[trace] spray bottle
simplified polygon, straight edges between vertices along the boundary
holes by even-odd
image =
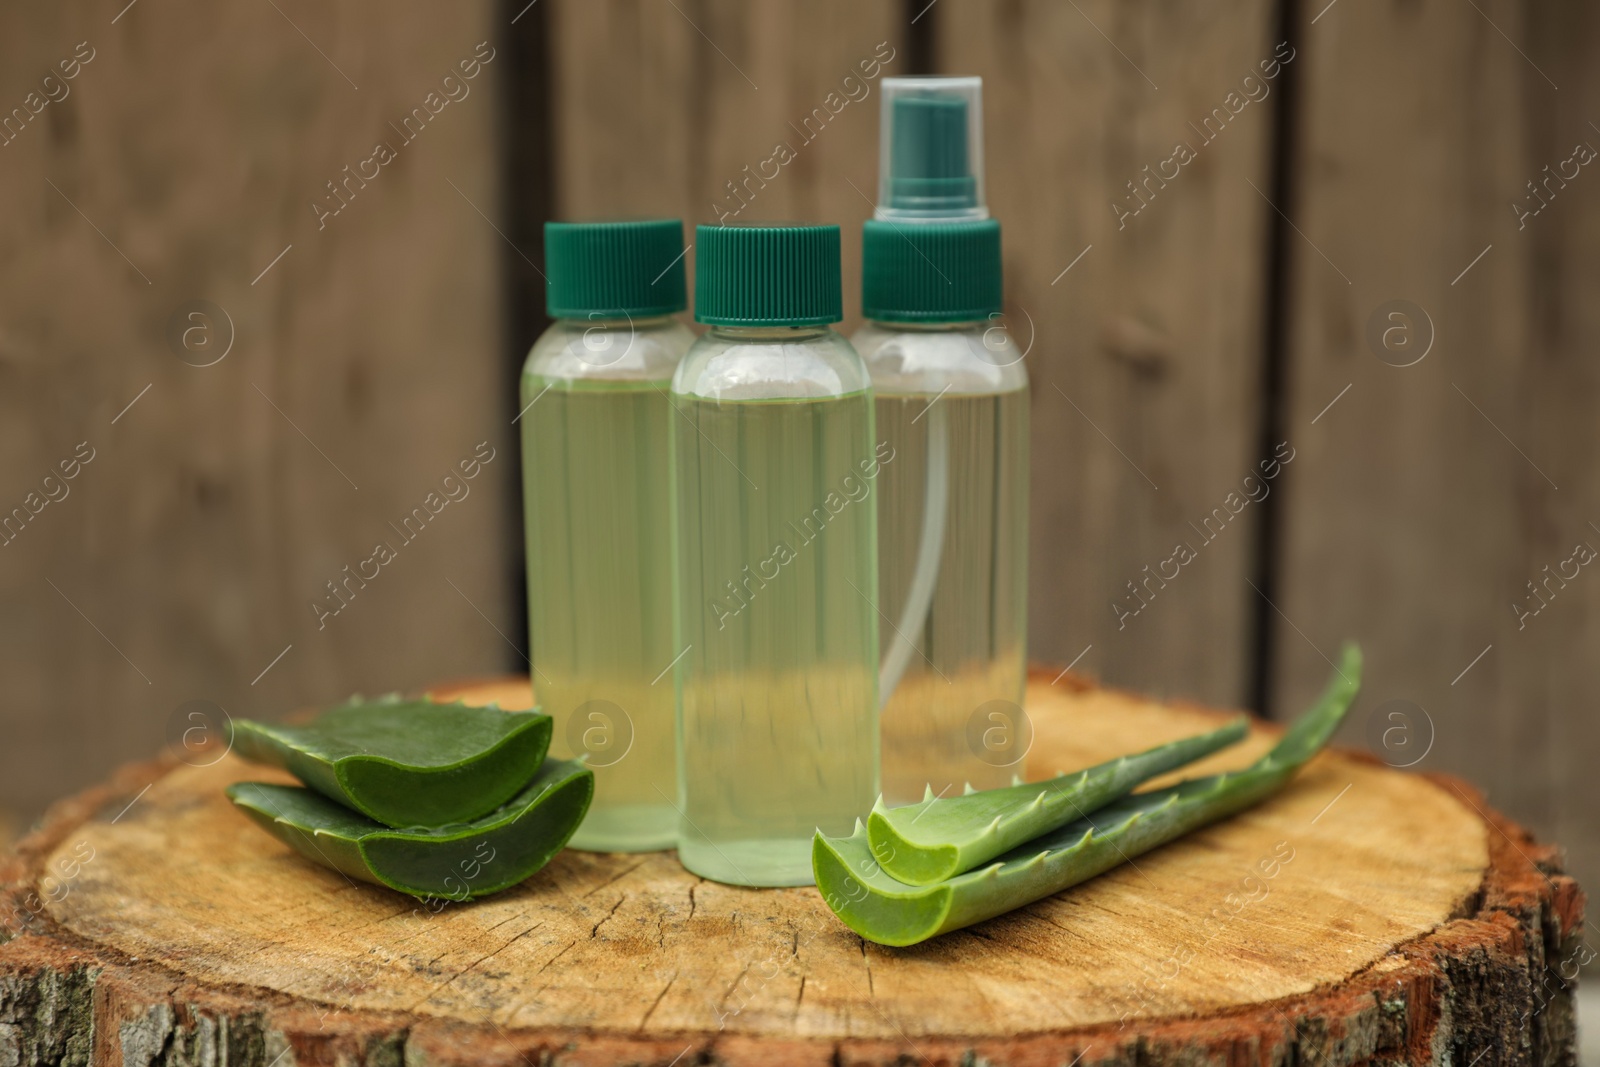
[[[1022,706],[1026,677],[1029,391],[1021,351],[999,323],[1002,301],[1000,225],[988,215],[983,186],[981,78],[885,78],[882,95],[879,197],[874,217],[864,225],[863,313],[868,322],[852,337],[873,378],[878,435],[897,458],[879,474],[880,603],[887,619],[880,672],[883,787],[888,804],[911,803],[926,796],[1004,785],[1019,771],[1029,738]]]

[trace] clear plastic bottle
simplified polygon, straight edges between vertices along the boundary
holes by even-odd
[[[840,319],[838,226],[700,227],[697,233],[696,318],[712,328],[696,342],[674,377],[673,489],[679,648],[680,860],[692,872],[723,883],[769,886],[810,884],[813,832],[846,833],[869,811],[878,789],[876,502],[874,482],[884,461],[875,448],[871,383],[858,353],[829,326]]]
[[[889,78],[883,82],[879,205],[864,231],[863,311],[869,322],[853,338],[874,380],[878,434],[896,457],[879,475],[880,605],[893,626],[885,629],[880,683],[885,800],[892,805],[973,788],[1000,787],[1019,771],[1031,736],[1022,708],[1026,684],[1029,391],[1023,356],[998,320],[1002,299],[999,222],[989,218],[983,196],[980,78]]]
[[[534,344],[524,366],[520,415],[533,682],[537,701],[555,719],[552,755],[585,757],[596,776],[594,801],[570,846],[591,851],[645,851],[672,848],[676,842],[675,701],[667,673],[678,648],[673,640],[668,449],[671,420],[670,379],[695,337],[673,314],[687,305],[680,220],[546,224],[549,315],[557,320]]]

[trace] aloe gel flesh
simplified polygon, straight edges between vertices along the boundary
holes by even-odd
[[[884,629],[880,687],[885,802],[896,806],[920,801],[928,790],[939,797],[1004,786],[1021,770],[1031,736],[1023,708],[1026,681],[1029,395],[1023,355],[998,318],[1002,305],[1000,225],[989,217],[983,194],[979,78],[891,78],[883,83],[879,202],[863,233],[863,311],[869,322],[852,338],[873,375],[879,436],[899,457],[880,479],[880,606],[893,625]]]
[[[673,382],[673,493],[680,660],[677,667],[681,798],[678,855],[688,869],[711,880],[744,885],[798,885],[811,883],[811,839],[818,826],[843,834],[870,809],[878,789],[876,553],[876,479],[885,463],[875,447],[872,398],[865,368],[849,343],[827,326],[839,317],[837,227],[700,227],[697,316],[712,326],[687,356]]]
[[[694,335],[671,314],[686,306],[681,222],[553,223],[546,228],[550,313],[557,320],[534,345],[523,371],[519,422],[522,433],[532,679],[537,702],[554,720],[552,756],[583,759],[596,778],[594,799],[570,846],[591,851],[642,851],[672,848],[676,841],[675,705],[669,670],[678,647],[673,643],[669,482],[670,380]]]

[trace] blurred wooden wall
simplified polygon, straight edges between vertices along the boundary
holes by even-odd
[[[1341,635],[1356,636],[1368,647],[1371,669],[1364,714],[1392,702],[1417,722],[1417,743],[1435,742],[1422,767],[1457,772],[1488,788],[1489,800],[1569,847],[1579,878],[1600,886],[1600,822],[1590,778],[1600,754],[1600,569],[1584,564],[1600,546],[1600,304],[1600,167],[1577,162],[1600,149],[1600,11],[1583,2],[1341,3],[1312,24],[1321,4],[1305,6],[1303,100],[1292,147],[1291,235],[1281,432],[1304,447],[1287,490],[1277,544],[1278,615],[1270,644],[1271,690],[1280,708],[1304,693]],[[1366,336],[1374,315],[1398,299],[1412,303],[1419,363],[1399,367],[1375,359]]]
[[[500,137],[509,52],[489,2],[454,5],[448,18],[376,4],[330,7],[294,0],[222,6],[70,2],[8,6],[0,14],[0,109],[24,108],[0,150],[0,289],[0,512],[40,508],[0,544],[0,805],[32,816],[46,802],[104,776],[114,764],[155,754],[179,705],[207,699],[236,716],[276,716],[307,702],[419,686],[433,678],[503,669],[517,658],[496,633],[521,603],[507,575],[516,466],[503,346]],[[408,545],[391,527],[424,502],[482,441],[497,455]],[[371,582],[342,584],[382,540],[398,551]],[[326,583],[350,590],[339,615],[320,621],[313,604],[337,605]],[[379,141],[395,149],[393,160],[359,177]],[[59,463],[94,456],[65,481]],[[197,299],[221,309],[187,319]],[[462,78],[461,60],[480,62],[476,78]]]
[[[1121,685],[1290,716],[1320,687],[1341,638],[1362,640],[1370,681],[1345,736],[1395,762],[1463,774],[1487,788],[1491,801],[1570,846],[1579,875],[1600,882],[1600,817],[1582,804],[1585,770],[1600,754],[1594,707],[1600,580],[1570,561],[1580,541],[1600,547],[1594,338],[1600,178],[1573,160],[1578,145],[1600,146],[1599,15],[1574,0],[1538,5],[1522,0],[1222,0],[1218,2],[521,0],[410,14],[273,2],[204,16],[143,2],[119,15],[71,3],[42,18],[11,13],[0,91],[14,102],[81,39],[99,49],[64,100],[0,153],[0,182],[21,208],[5,215],[10,299],[0,340],[6,499],[18,499],[81,439],[107,443],[64,501],[0,554],[9,674],[0,803],[27,811],[158,742],[172,705],[197,695],[262,715],[296,703],[523,664],[514,457],[503,450],[476,491],[321,632],[307,603],[480,439],[507,447],[515,365],[541,326],[540,225],[548,215],[835,220],[845,237],[846,330],[858,325],[859,233],[876,191],[878,81],[914,72],[984,75],[990,208],[1004,223],[1009,328],[1028,349],[1033,391],[1032,655]],[[474,86],[321,232],[307,203],[484,39],[499,51]],[[216,368],[185,367],[162,338],[172,308],[202,296],[233,313],[237,348]],[[776,179],[745,183],[781,142],[795,151]],[[295,646],[256,686],[249,680],[289,643]],[[148,382],[154,387],[112,427],[109,420]]]

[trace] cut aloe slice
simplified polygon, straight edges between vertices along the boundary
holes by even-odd
[[[930,885],[966,872],[1024,842],[1085,816],[1131,791],[1142,782],[1196,760],[1245,738],[1248,722],[1243,716],[1214,731],[1180,740],[1050,780],[982,791],[941,799],[930,796],[918,804],[886,809],[880,800],[866,823],[872,854],[891,877],[910,885]]]
[[[245,781],[228,787],[228,797],[258,824],[310,860],[354,878],[420,897],[464,900],[490,894],[522,882],[543,867],[565,845],[585,815],[593,795],[593,773],[577,761],[547,760],[532,781],[504,806],[472,822],[429,829],[393,830],[364,817],[308,789]]]
[[[990,865],[931,886],[913,887],[891,877],[874,858],[865,828],[859,823],[851,838],[826,838],[819,832],[814,840],[813,863],[817,885],[830,909],[857,934],[880,945],[907,946],[997,916],[1080,883],[1171,840],[1251,806],[1276,792],[1319,750],[1338,727],[1359,688],[1361,657],[1356,646],[1346,645],[1337,673],[1317,702],[1267,755],[1243,770],[1183,782],[1178,785],[1128,797],[1006,853]]]
[[[247,760],[283,767],[314,790],[385,825],[398,828],[466,822],[496,810],[520,790],[539,769],[546,756],[551,736],[551,718],[536,712],[506,712],[498,708],[393,699],[354,702],[329,709],[305,726],[286,726],[242,720],[233,724],[233,750]]]

